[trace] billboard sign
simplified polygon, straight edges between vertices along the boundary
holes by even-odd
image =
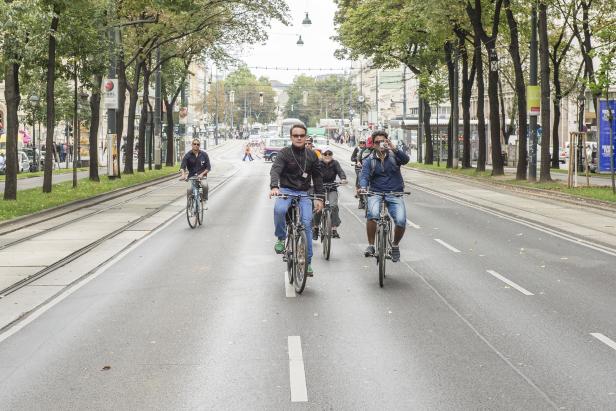
[[[615,150],[610,150],[610,140],[611,128],[609,122],[609,118],[608,101],[602,99],[599,103],[599,130],[598,159],[598,168],[599,172],[608,172],[611,170],[610,157],[610,152],[613,154],[616,162],[616,156],[614,152]],[[611,108],[613,118],[612,119],[612,126],[614,130],[614,137],[611,143],[612,148],[615,148],[616,142],[616,100],[610,100],[609,105]]]

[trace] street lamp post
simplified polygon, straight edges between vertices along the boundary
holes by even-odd
[[[40,99],[35,93],[28,99],[33,108],[32,122],[33,132],[32,138],[33,150],[33,155],[34,171],[38,171],[39,167],[39,164],[37,160],[37,156],[36,133],[36,125],[37,121],[36,120]],[[39,138],[40,140],[40,135]]]

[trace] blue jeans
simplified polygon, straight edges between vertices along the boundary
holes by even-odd
[[[292,202],[292,198],[282,199],[283,198],[278,198],[275,203],[274,212],[275,236],[280,240],[286,240],[286,214]],[[301,220],[305,228],[308,252],[308,263],[311,263],[313,253],[312,246],[312,202],[310,198],[302,197],[299,202],[301,216]],[[307,195],[307,192],[303,191],[298,191],[286,188],[280,188],[280,194],[299,195]]]
[[[386,205],[389,213],[395,225],[399,227],[406,227],[406,211],[404,202],[402,197],[386,195],[385,198]],[[378,220],[380,217],[380,209],[383,198],[382,196],[377,196],[373,195],[367,197],[367,219],[372,220]]]

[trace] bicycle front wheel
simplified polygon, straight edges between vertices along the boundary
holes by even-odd
[[[295,266],[294,261],[295,255],[294,248],[295,242],[293,241],[294,237],[293,230],[289,229],[287,230],[287,234],[285,250],[285,255],[287,266],[287,272],[289,283],[293,285],[294,279],[294,268]]]
[[[307,276],[308,258],[308,248],[306,234],[303,228],[300,232],[295,234],[295,243],[293,260],[294,270],[294,286],[296,293],[301,294],[305,288]]]
[[[326,260],[329,260],[331,251],[331,240],[332,236],[331,217],[331,211],[327,210],[323,212],[322,221],[322,235],[323,251],[323,255]]]
[[[377,233],[377,246],[378,248],[377,253],[379,276],[379,284],[382,288],[384,284],[384,280],[386,273],[386,259],[387,239],[388,233],[385,232],[386,228],[383,226],[379,226]]]
[[[199,226],[203,224],[204,216],[204,203],[203,199],[200,194],[199,197],[199,199],[197,203],[198,205],[198,211],[197,213]]]
[[[195,200],[193,196],[192,195],[187,197],[186,213],[187,219],[189,226],[193,229],[197,226],[198,222],[198,216],[195,209]]]

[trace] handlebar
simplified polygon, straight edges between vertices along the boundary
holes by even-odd
[[[323,183],[324,188],[334,188],[348,183],[337,182],[334,182],[332,183]]]
[[[323,198],[322,198],[315,196],[300,194],[299,195],[295,194],[279,194],[277,195],[272,195],[271,197],[272,199],[277,198],[284,199],[293,198],[297,199],[302,198],[308,198],[312,200],[318,200],[323,201]]]
[[[362,193],[361,192],[359,193],[364,194],[370,196],[379,196],[383,197],[388,196],[393,196],[400,197],[405,195],[409,195],[412,193],[410,192],[379,192],[369,191],[369,190]]]

